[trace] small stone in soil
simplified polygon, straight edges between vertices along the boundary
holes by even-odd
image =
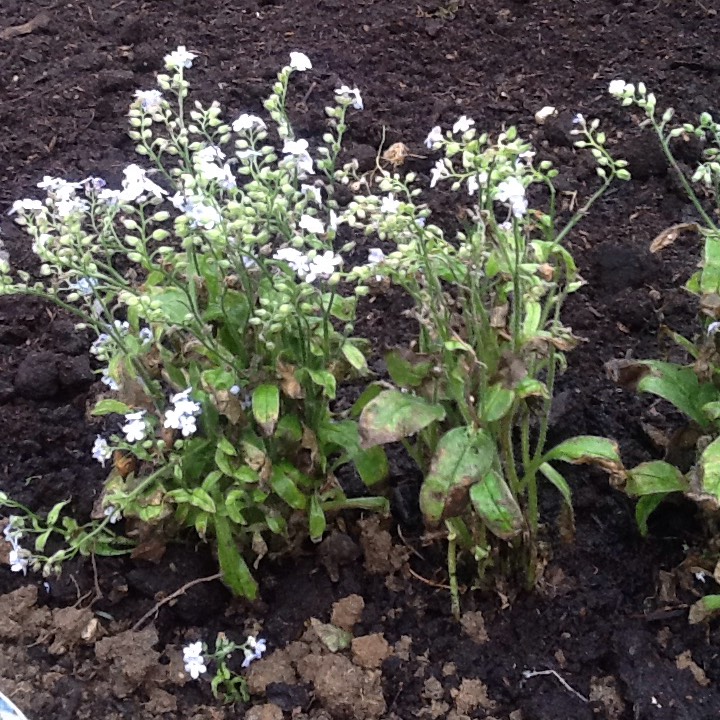
[[[14,381],[15,391],[23,397],[35,400],[42,400],[52,398],[57,394],[59,387],[59,375],[57,365],[57,357],[54,353],[42,351],[28,353],[18,367]]]

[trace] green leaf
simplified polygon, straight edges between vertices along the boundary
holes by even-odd
[[[365,450],[361,450],[352,456],[352,461],[356,468],[363,482],[367,487],[371,487],[387,478],[389,474],[389,467],[386,453],[382,446],[376,446]]]
[[[408,350],[394,350],[386,355],[385,360],[388,372],[394,383],[399,386],[407,388],[420,386],[433,368],[433,360],[429,356],[416,354]]]
[[[367,386],[353,405],[350,411],[350,416],[357,419],[366,405],[383,391],[383,387],[378,383],[372,383]]]
[[[324,393],[329,399],[334,399],[336,395],[336,378],[329,371],[323,370],[312,370],[308,368],[304,368],[299,372],[304,372],[308,374],[313,383],[318,386],[323,388]]]
[[[701,482],[701,495],[697,497],[691,493],[690,496],[698,500],[711,499],[714,505],[717,505],[720,498],[720,437],[718,437],[705,448],[700,457],[698,464],[700,472]]]
[[[720,294],[720,236],[715,232],[707,229],[704,233],[705,238],[700,287],[701,295]]]
[[[491,532],[501,539],[508,540],[522,533],[525,528],[524,517],[516,499],[502,476],[496,470],[490,470],[481,481],[470,488],[470,499],[474,509]]]
[[[219,450],[226,455],[234,457],[238,455],[236,447],[226,438],[222,436],[217,440],[217,446]]]
[[[113,399],[105,399],[98,401],[92,411],[92,416],[101,416],[114,413],[115,414],[125,415],[133,412],[133,409],[124,403]]]
[[[709,421],[702,411],[704,405],[718,399],[718,392],[711,383],[700,383],[697,375],[692,367],[684,367],[658,361],[645,361],[641,363],[650,369],[637,383],[637,392],[648,392],[663,398],[672,404],[679,410],[699,424],[703,429],[708,427]]]
[[[536,334],[540,328],[540,323],[542,315],[542,307],[540,303],[536,301],[529,301],[525,303],[525,316],[523,320],[522,335],[524,341],[526,342],[532,339]]]
[[[67,500],[66,501],[62,501],[54,505],[52,509],[48,513],[46,521],[47,525],[51,527],[57,523],[60,513],[63,507],[67,505],[71,501]]]
[[[275,493],[291,507],[298,510],[305,510],[307,506],[307,497],[299,490],[294,479],[290,473],[295,469],[284,463],[273,467],[270,482],[271,487]]]
[[[481,416],[483,421],[487,423],[494,422],[501,419],[509,412],[512,407],[515,397],[514,391],[504,387],[498,383],[488,388],[481,401]]]
[[[663,461],[658,460],[642,463],[628,471],[625,492],[631,496],[637,496],[654,495],[660,493],[665,494],[673,492],[682,492],[687,489],[687,484],[681,471],[675,466]]]
[[[320,640],[330,652],[334,653],[349,648],[352,640],[352,634],[333,625],[321,622],[315,618],[311,618],[310,623],[312,628]]]
[[[637,502],[635,510],[635,518],[639,531],[644,538],[648,533],[648,520],[650,516],[667,496],[666,492],[653,495],[643,495]]]
[[[574,464],[593,464],[597,465],[614,476],[624,477],[625,472],[621,460],[617,443],[609,439],[595,436],[577,436],[561,443],[544,455],[543,461],[558,460]]]
[[[298,417],[292,414],[285,414],[279,420],[275,433],[275,437],[279,439],[283,439],[291,443],[300,443],[303,433],[302,425]]]
[[[149,287],[145,289],[155,306],[157,311],[163,314],[166,324],[183,326],[187,324],[186,316],[192,312],[187,294],[178,288],[170,287]]]
[[[246,496],[245,491],[235,488],[227,493],[223,505],[223,509],[232,522],[242,526],[247,525],[247,520],[243,512],[247,507]]]
[[[309,531],[310,537],[313,542],[319,542],[322,538],[326,528],[327,522],[321,504],[316,495],[312,495],[310,499],[309,518]]]
[[[257,387],[253,393],[252,398],[252,411],[256,421],[267,436],[271,435],[274,431],[279,417],[280,409],[280,396],[279,389],[276,385],[264,384]]]
[[[362,411],[359,422],[361,445],[364,449],[397,441],[415,434],[432,423],[445,419],[445,409],[440,405],[431,403],[419,397],[394,390],[385,390],[368,403]]]
[[[720,401],[714,401],[705,404],[702,408],[703,414],[710,420],[714,422],[720,419]]]
[[[244,560],[238,550],[229,524],[226,518],[220,515],[215,515],[214,522],[218,546],[218,558],[224,581],[235,594],[244,596],[251,600],[255,600],[258,592],[258,586]]]
[[[189,503],[194,506],[210,514],[216,513],[216,506],[214,501],[207,491],[201,488],[194,488],[190,494]]]
[[[368,370],[367,362],[363,353],[356,347],[349,342],[345,342],[342,347],[342,352],[349,364],[354,368],[362,373],[366,373]]]
[[[495,455],[495,446],[489,435],[482,430],[475,432],[466,427],[458,427],[449,431],[440,438],[427,475],[423,482],[420,493],[420,509],[427,523],[433,525],[444,519],[461,515],[467,507],[468,493],[471,486],[481,481],[491,468]]]
[[[572,510],[572,492],[569,485],[565,479],[554,467],[547,463],[543,463],[538,470],[546,477],[561,494],[567,506]]]
[[[549,392],[547,386],[539,380],[531,377],[525,377],[517,383],[515,390],[516,396],[521,399],[524,399],[528,397],[541,397],[545,399],[549,399]]]

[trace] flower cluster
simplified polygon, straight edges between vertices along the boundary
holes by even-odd
[[[199,676],[207,671],[206,661],[203,652],[203,642],[197,641],[183,648],[183,659],[185,671],[189,674],[192,679],[197,680]]]
[[[201,412],[201,408],[200,404],[190,399],[189,395],[192,391],[192,388],[188,388],[182,392],[173,395],[170,399],[173,407],[165,411],[165,416],[164,427],[167,428],[180,430],[184,438],[194,434],[197,430],[197,417]]]
[[[26,576],[29,563],[30,553],[21,547],[20,542],[23,536],[22,531],[14,527],[18,517],[10,515],[2,532],[6,542],[10,544],[11,548],[8,556],[8,560],[12,572],[21,572]]]

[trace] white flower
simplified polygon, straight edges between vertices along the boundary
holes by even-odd
[[[203,653],[203,647],[202,642],[198,641],[183,648],[183,659],[185,670],[193,679],[197,679],[199,675],[207,671],[205,660]]]
[[[478,191],[479,187],[478,177],[477,175],[473,175],[468,178],[467,183],[467,190],[469,195],[472,196]]]
[[[578,113],[574,116],[573,120],[573,124],[578,125],[584,125],[585,123],[585,119],[583,114],[579,113]]]
[[[384,251],[380,248],[370,248],[368,255],[368,265],[374,265],[382,263],[385,259],[385,255]]]
[[[458,133],[464,134],[465,132],[469,131],[471,127],[475,124],[473,120],[464,115],[462,115],[455,123],[453,126],[453,133],[457,134]]]
[[[309,58],[304,53],[295,51],[290,53],[290,67],[295,70],[300,72],[312,69],[312,64]]]
[[[286,139],[283,148],[283,153],[287,156],[292,156],[292,160],[300,174],[313,174],[314,170],[313,161],[308,151],[308,143],[305,139],[293,140]]]
[[[508,205],[511,209],[514,216],[519,218],[523,216],[527,210],[528,204],[525,195],[525,189],[521,182],[515,177],[510,177],[498,185],[495,199]]]
[[[260,155],[259,152],[251,148],[243,149],[235,151],[236,157],[241,160],[245,160],[251,157],[256,157]]]
[[[544,106],[536,112],[534,116],[535,122],[539,125],[543,125],[546,121],[549,118],[556,114],[556,108],[553,106]]]
[[[231,395],[237,396],[241,393],[241,389],[239,385],[234,385],[230,387],[229,391]]]
[[[139,411],[125,415],[126,423],[121,429],[125,434],[127,443],[139,442],[144,440],[147,430],[146,423],[144,419],[145,411]]]
[[[92,448],[92,457],[100,463],[104,467],[107,460],[109,460],[112,456],[112,450],[108,444],[107,440],[101,436],[97,435]]]
[[[28,558],[25,552],[18,548],[13,548],[9,553],[8,560],[12,572],[21,572],[25,575],[27,574],[28,564]]]
[[[164,428],[179,429],[184,437],[188,437],[197,431],[197,422],[196,417],[202,412],[200,404],[190,399],[189,395],[193,388],[188,388],[184,391],[171,396],[170,401],[174,406],[165,412]]]
[[[212,145],[207,145],[196,152],[194,156],[195,162],[201,165],[223,160],[227,157],[218,146]]]
[[[101,382],[107,386],[111,391],[116,391],[120,390],[119,385],[115,379],[109,375],[108,368],[103,368],[102,373]]]
[[[244,649],[245,658],[242,664],[242,668],[246,668],[255,660],[260,659],[267,649],[265,640],[260,638],[257,639],[253,636],[249,636],[246,642],[246,646]]]
[[[123,172],[124,176],[122,183],[123,189],[118,196],[118,200],[123,203],[130,203],[136,200],[144,200],[144,195],[147,193],[159,198],[168,193],[165,190],[153,182],[148,178],[145,170],[136,164],[131,164],[126,167]]]
[[[174,51],[164,57],[165,67],[170,70],[179,70],[182,68],[191,68],[193,59],[198,56],[197,55],[186,50],[186,47],[181,45]]]
[[[611,81],[609,85],[608,92],[615,97],[619,97],[623,95],[625,91],[626,85],[625,81],[620,79],[616,79]]]
[[[137,101],[139,101],[142,108],[145,112],[150,113],[156,112],[158,110],[162,107],[163,97],[160,91],[156,89],[146,90],[147,91],[139,90],[135,92],[135,97]]]
[[[306,184],[302,184],[300,189],[303,194],[307,197],[311,197],[318,206],[322,203],[322,199],[321,188],[312,185]]]
[[[103,509],[103,515],[108,518],[109,524],[115,524],[122,518],[122,514],[120,510],[113,505],[109,505]]]
[[[395,199],[394,195],[391,192],[389,195],[382,198],[380,209],[381,212],[387,214],[396,214],[400,206],[400,201]]]
[[[433,188],[437,185],[437,182],[441,179],[449,177],[449,171],[445,164],[443,159],[438,159],[431,173],[431,178],[430,187]]]
[[[266,128],[266,124],[260,117],[249,114],[242,114],[233,122],[232,127],[234,132],[239,133],[256,130],[262,130]]]
[[[340,218],[334,210],[330,209],[329,214],[329,226],[333,231],[337,230]]]
[[[342,264],[342,256],[336,255],[331,251],[326,252],[317,256],[310,262],[308,272],[305,278],[306,282],[310,283],[314,282],[316,278],[327,279],[335,272],[335,266]]]
[[[86,296],[92,295],[93,291],[93,288],[97,286],[99,282],[97,278],[82,278],[75,283],[71,283],[69,286],[70,288],[78,291],[81,295]]]
[[[213,206],[200,202],[188,202],[184,209],[185,214],[191,219],[191,224],[195,227],[199,227],[207,230],[211,230],[222,221],[222,217],[219,211]]]
[[[58,217],[62,219],[68,218],[76,214],[81,214],[87,212],[90,206],[87,201],[79,198],[71,198],[67,199],[59,199],[55,201],[54,206],[55,211]]]
[[[287,155],[302,155],[307,153],[309,146],[307,140],[303,139],[294,140],[286,139],[284,142],[283,153]]]
[[[99,356],[102,352],[104,347],[110,340],[110,336],[106,333],[100,333],[97,338],[92,344],[90,348],[90,353],[94,355]]]
[[[99,193],[102,189],[106,187],[106,182],[103,178],[95,176],[90,176],[79,182],[84,188],[86,194]]]
[[[357,110],[363,110],[364,108],[363,102],[358,88],[351,88],[346,85],[344,85],[335,90],[336,95],[340,96],[343,98],[352,100],[352,106]]]
[[[120,201],[121,191],[113,189],[106,188],[101,190],[98,194],[98,199],[108,205],[117,205]]]
[[[138,336],[143,343],[152,342],[154,338],[153,331],[148,327],[144,327],[140,329]]]
[[[23,536],[23,532],[14,526],[17,520],[17,516],[12,515],[8,517],[6,527],[2,530],[6,541],[11,545],[14,550],[20,550],[19,543]]]
[[[322,235],[325,231],[323,223],[318,219],[304,213],[301,217],[298,225],[300,229],[306,230],[310,233],[317,235]]]
[[[43,210],[44,205],[40,200],[26,199],[14,201],[8,214],[10,215],[21,212],[38,212]]]
[[[425,144],[427,148],[432,150],[437,149],[444,139],[441,127],[440,126],[436,126],[432,128],[425,141]]]
[[[707,333],[708,337],[713,337],[720,329],[720,321],[715,321],[710,323],[707,329]]]
[[[273,259],[286,262],[300,277],[304,277],[309,270],[309,262],[306,256],[301,252],[294,248],[281,248],[273,255]]]

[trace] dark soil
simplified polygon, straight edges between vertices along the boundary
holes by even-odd
[[[711,0],[503,0],[402,3],[379,0],[242,0],[84,0],[78,3],[4,0],[0,31],[0,204],[2,236],[14,266],[33,269],[30,243],[4,214],[14,199],[31,195],[45,173],[76,179],[95,173],[115,181],[134,155],[124,118],[133,91],[152,87],[164,54],[182,43],[199,52],[190,80],[202,99],[219,99],[230,115],[261,111],[261,101],[290,50],[303,50],[313,59],[314,71],[300,78],[292,117],[304,137],[321,135],[324,100],[339,83],[358,84],[367,110],[353,115],[348,152],[372,158],[381,142],[403,141],[420,156],[428,129],[466,114],[490,132],[515,123],[561,169],[562,189],[587,197],[596,185],[593,168],[571,147],[570,120],[576,112],[601,119],[615,154],[629,158],[634,181],[613,189],[574,233],[569,243],[588,284],[568,305],[567,321],[586,341],[572,354],[559,386],[551,439],[587,432],[616,437],[629,464],[658,455],[645,426],[672,428],[678,420],[663,407],[619,390],[604,376],[603,363],[616,357],[659,357],[668,350],[657,338],[661,324],[692,334],[696,308],[680,287],[698,261],[698,239],[688,237],[656,257],[648,252],[649,243],[663,228],[694,216],[654,143],[637,129],[638,117],[617,106],[605,93],[610,79],[642,80],[684,118],[718,109],[720,24]],[[158,600],[195,578],[212,575],[216,567],[205,549],[172,548],[160,566],[118,560],[77,563],[48,584],[1,571],[0,586],[6,594],[30,581],[38,586],[5,596],[0,629],[0,687],[34,718],[244,717],[245,709],[216,706],[205,681],[183,684],[176,668],[182,644],[223,631],[236,638],[260,628],[271,649],[306,647],[310,660],[290,661],[265,684],[251,718],[302,717],[582,719],[708,719],[720,716],[720,630],[687,624],[686,603],[705,590],[688,570],[672,572],[684,559],[683,545],[701,541],[693,508],[673,505],[657,515],[650,540],[638,537],[631,505],[598,474],[573,474],[577,518],[576,543],[555,545],[541,591],[529,597],[501,587],[497,593],[466,592],[463,608],[470,618],[484,617],[485,633],[461,628],[451,620],[439,549],[416,547],[403,571],[372,574],[358,561],[341,567],[334,584],[312,549],[289,565],[261,569],[262,601],[251,607],[231,600],[219,582],[198,584],[160,611],[153,627],[123,635]],[[53,309],[27,299],[1,298],[0,311],[0,489],[39,511],[70,497],[74,514],[87,518],[104,475],[89,453],[97,428],[85,413],[95,390],[84,337]],[[362,657],[327,656],[304,631],[310,617],[329,622],[332,603],[353,593],[364,598],[364,611],[352,630],[357,637],[382,633],[395,652],[373,671]],[[407,335],[408,322],[391,299],[379,298],[364,308],[364,331],[379,349]],[[325,680],[334,675],[359,678],[359,698],[344,705]],[[88,609],[76,634],[60,642],[68,623],[60,608]],[[535,111],[551,103],[561,115],[541,128],[532,121]],[[108,638],[85,630],[94,611]],[[30,32],[4,37],[3,31],[32,20]],[[677,148],[683,162],[696,160],[695,147]],[[432,160],[414,159],[410,167],[427,174]],[[397,476],[394,485],[415,487],[410,476]],[[358,528],[350,521],[347,532],[358,542]],[[525,678],[522,671],[557,671]]]

